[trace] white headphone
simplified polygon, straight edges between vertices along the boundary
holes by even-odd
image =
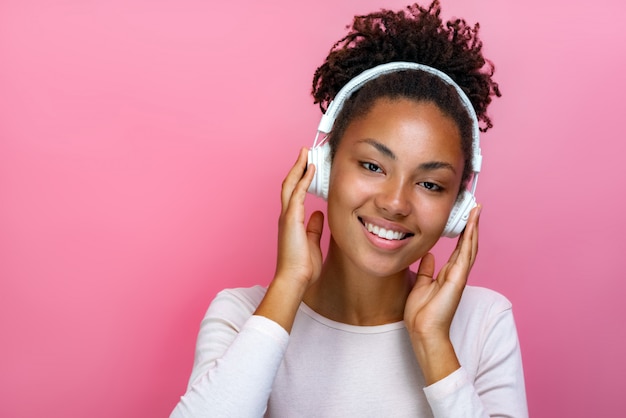
[[[482,158],[479,141],[479,125],[475,111],[468,97],[458,85],[446,74],[430,66],[411,62],[391,62],[374,67],[363,72],[348,82],[337,94],[320,121],[314,143],[308,153],[308,163],[313,163],[317,169],[308,191],[327,200],[331,165],[330,152],[330,146],[327,141],[328,135],[331,131],[335,120],[347,99],[356,91],[369,81],[381,75],[404,70],[419,70],[436,76],[449,85],[455,88],[472,122],[473,155],[472,166],[473,174],[471,190],[464,190],[459,197],[450,214],[442,236],[454,238],[459,235],[465,227],[471,210],[477,205],[474,195],[482,163]],[[324,134],[323,139],[318,143],[319,134]]]

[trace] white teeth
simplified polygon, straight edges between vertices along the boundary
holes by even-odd
[[[389,240],[400,240],[404,238],[407,234],[397,231],[387,230],[378,226],[368,223],[365,224],[368,231],[382,238]]]

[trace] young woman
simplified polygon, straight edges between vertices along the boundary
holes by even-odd
[[[480,204],[473,208],[453,253],[437,275],[431,249],[446,230],[450,214],[469,193],[465,190],[480,162],[477,145],[478,125],[492,127],[486,111],[492,96],[501,94],[492,78],[493,66],[483,58],[476,26],[470,27],[462,20],[442,23],[438,0],[426,8],[415,5],[402,12],[383,11],[356,17],[348,35],[337,43],[313,78],[313,96],[324,112],[345,85],[368,69],[382,73],[366,81],[344,101],[328,137],[331,165],[328,181],[327,208],[330,242],[325,260],[319,247],[324,215],[318,211],[305,220],[304,199],[314,178],[323,168],[307,163],[307,149],[303,149],[283,182],[277,267],[270,287],[224,290],[213,300],[203,321],[197,343],[195,362],[187,391],[173,412],[171,417],[383,417],[527,416],[521,357],[510,303],[503,296],[486,289],[465,285],[477,253]],[[410,265],[421,259],[417,272],[411,272]],[[416,68],[403,68],[406,62],[419,64]]]

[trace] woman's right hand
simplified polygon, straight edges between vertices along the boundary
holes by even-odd
[[[318,211],[312,214],[306,226],[304,202],[308,188],[312,181],[315,169],[312,165],[306,171],[308,150],[304,147],[300,152],[298,159],[283,182],[281,196],[282,204],[279,221],[278,250],[276,273],[263,299],[254,314],[266,317],[278,323],[288,332],[290,332],[298,309],[306,291],[315,280],[320,276],[322,264],[322,255],[320,247],[320,242],[323,226],[323,214]]]
[[[282,183],[281,200],[281,212],[279,222],[277,267],[274,280],[287,280],[306,289],[319,277],[322,265],[322,255],[320,243],[324,219],[322,212],[317,211],[312,214],[309,220],[305,225],[306,218],[304,203],[308,188],[312,181],[316,168],[312,165],[307,168],[307,158],[308,152],[307,148],[302,148],[295,164],[291,169]]]

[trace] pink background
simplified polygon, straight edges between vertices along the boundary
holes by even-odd
[[[220,288],[265,283],[272,278],[280,182],[302,146],[310,146],[319,115],[309,96],[312,73],[355,14],[406,5],[401,0],[231,1],[66,1],[4,0],[0,8],[0,417],[166,417],[184,391],[191,368],[196,332],[207,305]],[[444,14],[481,22],[486,54],[494,60],[504,95],[490,110],[496,127],[483,137],[484,171],[477,193],[485,208],[481,222],[481,254],[470,281],[502,292],[513,301],[523,350],[530,413],[534,417],[621,416],[626,406],[624,384],[626,347],[624,261],[626,224],[624,142],[626,35],[621,26],[626,7],[620,0],[559,1],[444,0]],[[451,243],[447,242],[437,251],[440,266]],[[321,203],[310,198],[310,209]]]

